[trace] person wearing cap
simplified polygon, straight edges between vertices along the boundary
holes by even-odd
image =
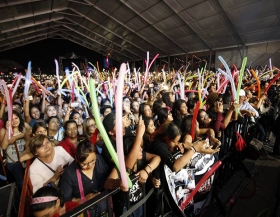
[[[239,108],[240,112],[242,115],[246,115],[255,117],[259,117],[259,114],[256,109],[254,109],[250,103],[246,101],[246,95],[244,90],[242,89],[240,89],[239,96],[240,97],[239,100],[240,107]]]

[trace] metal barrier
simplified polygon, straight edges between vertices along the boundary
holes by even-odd
[[[230,123],[227,127],[222,133],[221,141],[222,143],[221,149],[219,155],[219,159],[223,161],[223,163],[218,170],[217,174],[218,174],[214,182],[215,192],[218,192],[231,177],[240,166],[243,168],[249,178],[251,176],[243,164],[242,160],[244,159],[244,152],[240,152],[236,151],[235,146],[236,138],[235,132],[239,132],[247,143],[248,141],[248,132],[249,120],[245,118],[243,123],[241,124],[235,121]],[[112,196],[120,191],[120,189],[115,190],[107,190],[98,195],[90,200],[80,205],[76,208],[64,214],[63,217],[73,217],[78,215],[84,213],[84,216],[87,216],[86,211],[91,207],[103,200],[106,200],[109,208],[107,217],[112,217],[113,213],[111,207],[111,196]],[[29,167],[30,165],[30,161],[28,161],[25,173],[24,179],[24,183],[21,197],[20,206],[20,211],[18,217],[29,216],[29,210],[28,206],[30,205],[32,194],[32,186],[28,174]],[[145,203],[152,194],[154,189],[150,190],[146,196],[145,193],[145,184],[143,190],[143,198],[137,203],[131,207],[128,206],[129,209],[120,217],[126,217],[130,215],[136,209],[144,204],[144,211],[143,213],[146,217],[145,207]]]
[[[61,216],[64,217],[75,217],[83,213],[85,217],[87,217],[87,210],[104,200],[108,201],[107,202],[107,206],[109,207],[108,212],[108,217],[112,217],[113,213],[111,207],[111,199],[110,201],[111,196],[112,196],[120,191],[120,188],[113,190],[106,190],[102,192],[102,193],[91,199],[80,205],[74,209]],[[139,207],[143,205],[144,205],[143,214],[144,217],[146,216],[145,203],[147,201],[154,191],[153,187],[146,196],[145,191],[145,185],[143,185],[143,198],[131,207],[128,204],[129,209],[124,213],[120,216],[123,217],[127,217]],[[138,177],[134,178],[137,179]]]
[[[249,122],[249,118],[244,117],[244,123],[239,123],[236,121],[230,123],[224,131],[222,131],[221,143],[222,143],[221,149],[219,155],[219,159],[223,160],[223,164],[220,168],[218,172],[218,176],[216,179],[215,187],[218,192],[231,177],[236,171],[237,169],[241,167],[249,178],[251,178],[251,175],[244,165],[243,161],[245,157],[245,151],[243,150],[242,152],[236,151],[235,145],[236,141],[236,132],[240,133],[247,145],[250,139],[248,133]]]
[[[32,184],[29,177],[29,169],[31,164],[31,160],[29,160],[26,162],[26,166],[24,176],[23,185],[21,194],[20,199],[19,210],[18,217],[26,217],[30,216],[29,207],[31,203],[32,200],[33,190]]]

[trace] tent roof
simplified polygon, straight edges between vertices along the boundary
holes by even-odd
[[[172,55],[224,48],[247,46],[253,44],[263,43],[280,40],[280,0],[140,0],[23,0],[5,0],[0,2],[0,52],[48,38],[66,39],[105,55],[110,54],[112,58],[121,61],[144,59],[148,50],[152,56],[158,53],[162,56]]]

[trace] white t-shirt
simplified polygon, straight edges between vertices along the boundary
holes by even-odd
[[[52,162],[50,163],[45,163],[45,166],[42,162],[37,159],[36,158],[30,166],[29,175],[31,182],[33,186],[33,193],[35,193],[39,188],[43,187],[43,184],[49,180],[54,174],[50,169],[46,166],[47,165],[51,168],[55,171],[56,171],[57,167],[61,165],[64,165],[68,163],[70,164],[72,163],[74,159],[65,151],[63,147],[59,146],[55,146],[57,147],[54,147],[55,154]],[[58,182],[57,180],[56,185]]]
[[[64,136],[64,129],[61,127],[58,131],[56,135],[54,137],[55,140],[59,141],[59,142],[63,140]]]

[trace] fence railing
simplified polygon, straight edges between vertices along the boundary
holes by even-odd
[[[24,176],[22,191],[21,193],[20,200],[19,208],[18,217],[26,217],[30,216],[29,208],[32,200],[33,190],[32,184],[29,177],[29,169],[32,161],[30,160],[29,160],[26,162],[26,166]]]
[[[248,131],[248,120],[245,118],[245,122],[241,124],[235,121],[230,123],[227,127],[222,133],[221,141],[222,143],[221,149],[219,155],[219,159],[223,162],[218,171],[218,175],[214,182],[215,188],[218,192],[224,185],[231,177],[242,163],[242,159],[244,159],[244,152],[240,152],[236,151],[235,146],[235,132],[239,132],[241,134],[245,141],[248,140],[247,129]],[[84,217],[87,210],[91,207],[97,204],[101,201],[106,200],[108,207],[108,216],[111,217],[113,216],[111,200],[111,196],[112,196],[120,191],[120,188],[115,190],[107,190],[103,192],[95,197],[63,215],[63,217],[68,217],[77,216],[80,214],[84,213]],[[20,202],[19,213],[18,217],[29,216],[29,207],[31,202],[32,196],[32,185],[29,178],[29,168],[31,161],[28,161],[24,177],[24,182]],[[150,190],[146,196],[145,191],[145,186],[143,191],[144,197],[137,203],[128,209],[121,217],[125,217],[130,215],[136,209],[144,204],[144,208],[147,200],[153,193],[154,189]],[[144,216],[146,216],[145,207],[144,209]],[[247,171],[248,176],[251,174]]]

